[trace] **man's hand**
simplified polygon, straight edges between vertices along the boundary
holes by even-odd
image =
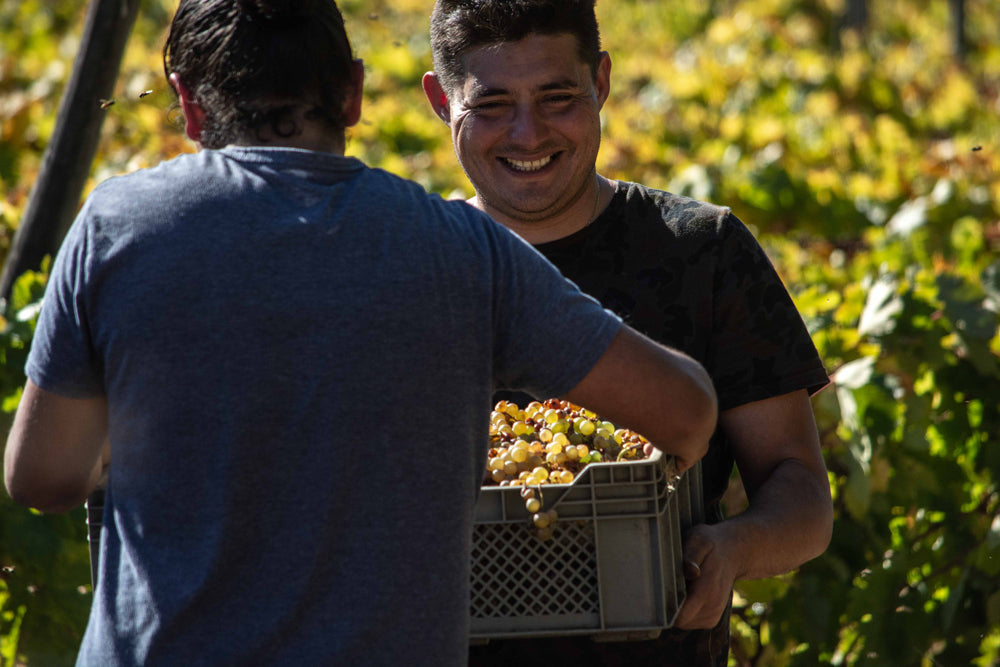
[[[683,561],[687,590],[686,598],[675,621],[675,627],[682,629],[710,629],[716,626],[731,599],[733,585],[739,571],[739,551],[731,548],[727,540],[725,523],[713,525],[699,525],[692,528],[685,541]]]
[[[747,510],[715,525],[702,525],[692,528],[684,544],[685,571],[688,581],[688,596],[675,624],[683,628],[714,628],[729,601],[733,584],[736,580],[765,578],[791,571],[824,551],[831,537],[833,512],[829,486],[810,403],[806,391],[802,390],[729,409],[720,414],[720,426],[728,436],[749,501]]]

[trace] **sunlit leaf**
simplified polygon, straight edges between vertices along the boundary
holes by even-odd
[[[882,336],[890,333],[896,328],[896,319],[903,309],[902,299],[898,293],[898,282],[892,275],[883,275],[872,285],[858,324],[858,331],[861,336],[867,335]]]

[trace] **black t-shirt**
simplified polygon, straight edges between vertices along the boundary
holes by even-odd
[[[814,393],[830,381],[803,321],[768,257],[748,229],[729,209],[631,183],[619,182],[610,205],[591,225],[568,237],[536,246],[563,274],[642,334],[687,353],[704,365],[714,382],[720,411],[801,389]],[[727,664],[729,613],[713,631],[666,631],[657,640],[622,643],[595,643],[584,637],[497,641],[472,650],[472,665],[493,665],[511,659],[523,667],[528,664],[613,665],[617,664],[698,665]],[[702,465],[706,517],[711,523],[722,519],[718,503],[726,489],[735,463],[725,435],[717,430]],[[530,397],[504,396],[525,403]]]

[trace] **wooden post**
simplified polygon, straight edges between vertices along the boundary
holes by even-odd
[[[867,0],[847,0],[846,12],[843,21],[845,27],[857,29],[862,32],[866,31],[868,21]]]
[[[53,135],[44,152],[41,167],[0,277],[0,297],[7,298],[16,279],[25,271],[39,268],[44,257],[57,251],[78,209],[80,198],[98,145],[104,113],[101,100],[111,98],[128,38],[138,12],[139,0],[92,0],[88,8],[80,49],[60,105]]]
[[[950,11],[952,22],[953,46],[953,54],[956,60],[960,63],[964,62],[967,51],[967,47],[965,31],[965,4],[964,0],[949,0]]]

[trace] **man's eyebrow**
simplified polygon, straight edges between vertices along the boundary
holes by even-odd
[[[470,99],[475,99],[494,96],[500,96],[510,94],[507,89],[495,87],[491,87],[477,83],[473,83],[469,87],[465,96]]]
[[[511,93],[508,89],[497,87],[491,87],[487,85],[479,83],[472,83],[469,87],[465,96],[469,100],[499,96],[503,96]],[[581,87],[580,82],[572,78],[566,78],[545,83],[539,86],[537,90],[543,92],[554,90],[576,89]]]
[[[539,90],[543,91],[569,89],[581,87],[580,82],[575,79],[566,78],[541,85]]]

